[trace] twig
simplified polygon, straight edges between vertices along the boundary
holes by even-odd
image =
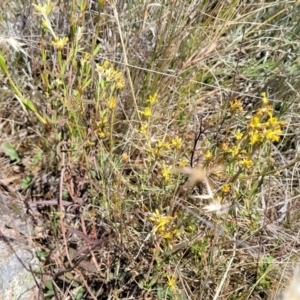
[[[116,22],[118,27],[119,35],[123,51],[125,66],[126,64],[126,72],[128,77],[128,81],[130,86],[131,92],[135,107],[137,116],[140,121],[140,116],[138,111],[138,107],[136,98],[132,81],[129,67],[128,66],[128,62],[126,50],[125,45],[123,38],[122,31],[120,24],[116,7],[116,2],[114,1],[112,1],[112,5],[114,14],[115,19],[116,17]]]
[[[234,259],[236,255],[236,247],[237,243],[234,243],[234,247],[232,256],[229,262],[225,272],[221,281],[214,296],[213,300],[215,300],[219,299],[219,295],[224,284]],[[235,240],[235,236],[234,239],[232,240]]]
[[[193,167],[194,153],[195,155],[197,145],[199,140],[200,140],[201,136],[204,132],[203,130],[202,132],[202,119],[201,117],[200,122],[199,130],[198,135],[195,131],[195,136],[193,148],[191,155],[190,162],[190,166]]]
[[[81,272],[78,268],[73,269],[77,272],[75,273],[78,273],[81,278],[82,281],[86,289],[92,298],[92,299],[97,300],[97,298],[93,293],[85,279],[85,278]]]
[[[62,155],[61,160],[61,172],[60,177],[59,196],[59,207],[58,205],[60,220],[61,230],[62,234],[67,257],[71,267],[73,267],[73,264],[71,259],[69,255],[68,249],[68,245],[66,237],[66,229],[64,223],[64,214],[63,195],[63,183],[64,179],[65,163],[65,152],[61,152]]]

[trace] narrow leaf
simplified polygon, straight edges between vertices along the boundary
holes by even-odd
[[[15,148],[15,147],[10,144],[11,143],[5,142],[6,143],[2,144],[0,151],[4,153],[4,154],[10,158],[10,160],[15,161],[18,163],[21,162],[21,158],[18,152]]]

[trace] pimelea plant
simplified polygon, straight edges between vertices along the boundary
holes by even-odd
[[[30,14],[36,27],[28,30],[35,43],[25,45],[12,38],[0,39],[16,51],[18,56],[1,48],[0,63],[5,90],[4,97],[13,101],[1,103],[3,134],[10,141],[0,146],[5,160],[21,173],[20,186],[35,225],[34,240],[40,247],[39,256],[43,264],[41,287],[45,298],[104,299],[239,299],[263,298],[278,282],[280,261],[291,261],[297,254],[293,234],[298,226],[296,185],[298,156],[295,135],[298,114],[296,86],[292,80],[284,83],[293,93],[275,92],[261,84],[266,78],[287,72],[293,76],[298,66],[296,48],[297,22],[291,20],[299,15],[296,5],[286,1],[284,6],[276,1],[257,4],[246,1],[155,1],[47,1],[30,4]],[[246,108],[247,96],[259,103],[250,108]],[[26,132],[13,139],[16,128]],[[22,121],[12,113],[18,106]],[[8,176],[6,182],[14,181],[15,176]]]

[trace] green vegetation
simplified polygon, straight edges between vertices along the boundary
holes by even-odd
[[[1,98],[1,167],[9,179],[18,172],[20,178],[9,180],[9,185],[25,197],[32,222],[35,226],[33,237],[43,267],[39,276],[44,299],[255,299],[272,299],[287,282],[286,270],[291,270],[297,257],[297,241],[299,224],[298,201],[298,167],[299,161],[297,133],[299,120],[298,65],[300,8],[296,1],[176,1],[69,1],[46,1],[41,4],[15,4],[1,14],[2,33],[13,27],[14,36],[0,38]],[[26,19],[21,27],[16,19],[21,16]]]

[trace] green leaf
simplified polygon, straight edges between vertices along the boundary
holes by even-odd
[[[39,260],[44,261],[45,261],[48,255],[46,251],[40,250],[39,249],[36,253],[36,257],[37,256]]]
[[[18,152],[15,148],[15,147],[10,144],[11,143],[5,142],[6,143],[2,144],[0,151],[4,153],[4,154],[10,158],[10,160],[15,161],[18,163],[22,162],[21,161],[21,158]]]
[[[41,160],[43,152],[42,150],[38,150],[38,151],[34,156],[33,161],[34,165],[37,165]]]
[[[45,280],[45,287],[49,290],[53,290],[53,284],[51,279],[47,280]]]
[[[22,180],[20,186],[21,189],[23,190],[27,189],[32,182],[32,178],[33,180],[32,176],[25,176]]]
[[[2,70],[6,73],[7,73],[7,69],[4,56],[3,55],[1,51],[0,52],[0,66]]]
[[[23,104],[30,110],[34,112],[37,112],[36,108],[33,102],[29,100],[23,99]]]
[[[84,299],[84,295],[85,291],[83,287],[81,286],[80,286],[76,288],[72,291],[73,293],[74,295],[75,293],[75,300],[79,300]]]
[[[94,50],[93,51],[93,56],[97,55],[100,49],[101,45],[102,44],[98,44]]]

